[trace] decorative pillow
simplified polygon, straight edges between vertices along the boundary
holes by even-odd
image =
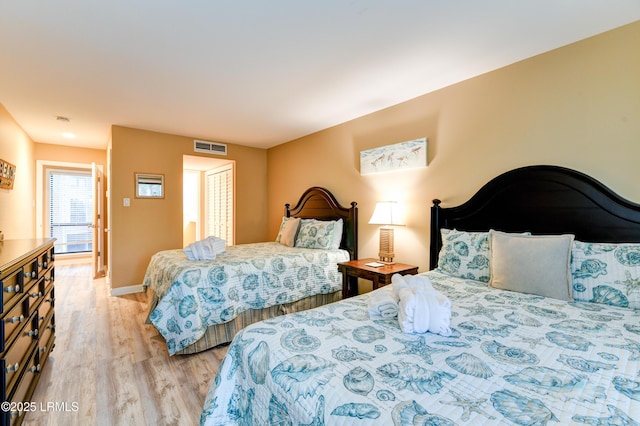
[[[443,245],[439,254],[438,265],[438,269],[449,275],[467,279],[471,279],[489,283],[490,274],[489,261],[490,253],[488,232],[468,232],[442,228],[441,232]]]
[[[490,230],[491,261],[491,278],[489,283],[491,287],[554,298],[571,302],[571,288],[570,261],[572,244],[574,239],[574,235],[536,235],[532,236],[508,234],[502,232]]]
[[[573,298],[577,301],[592,302],[635,309],[640,309],[640,244],[624,244],[590,243],[575,241],[572,250],[571,267],[572,289]]]
[[[278,233],[278,234],[275,240],[275,242],[280,242],[281,240],[283,230],[286,223],[290,218],[283,215],[281,223]]]
[[[342,240],[343,226],[343,220],[341,219],[336,220],[338,221],[334,221],[335,224],[332,237],[332,241],[329,248],[332,249],[339,249]]]
[[[301,220],[300,218],[290,218],[284,223],[281,234],[280,243],[285,246],[294,247],[295,240],[297,233]]]
[[[337,225],[335,221],[322,221],[314,219],[302,219],[298,233],[295,242],[296,247],[316,249],[330,249],[332,246],[334,238],[334,232]]]

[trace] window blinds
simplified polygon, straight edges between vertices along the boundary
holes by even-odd
[[[205,210],[205,236],[213,236],[225,239],[228,245],[234,245],[234,215],[233,190],[234,186],[233,177],[233,169],[231,165],[227,165],[207,172],[205,174],[205,189],[206,193]]]
[[[48,214],[49,235],[57,239],[55,245],[55,253],[75,253],[88,252],[92,250],[92,231],[91,227],[93,214],[93,187],[91,171],[67,170],[61,170],[47,169],[49,205]]]

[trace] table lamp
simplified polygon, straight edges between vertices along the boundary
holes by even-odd
[[[377,202],[375,209],[368,223],[373,224],[383,225],[380,229],[379,261],[390,264],[394,263],[394,230],[391,226],[398,225],[404,225],[404,220],[401,207],[398,202],[390,201],[385,201],[381,202]]]

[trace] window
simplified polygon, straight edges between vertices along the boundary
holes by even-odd
[[[93,191],[92,175],[90,170],[79,170],[47,169],[48,194],[49,196],[48,219],[49,235],[57,239],[54,245],[56,253],[83,253],[92,251]]]

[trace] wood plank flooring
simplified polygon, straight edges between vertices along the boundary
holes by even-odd
[[[56,342],[31,401],[36,403],[37,411],[28,413],[23,424],[28,425],[197,425],[206,394],[227,348],[223,347],[187,356],[168,356],[164,341],[153,326],[145,323],[147,302],[145,293],[110,298],[104,278],[92,280],[90,264],[56,266],[55,297]]]

